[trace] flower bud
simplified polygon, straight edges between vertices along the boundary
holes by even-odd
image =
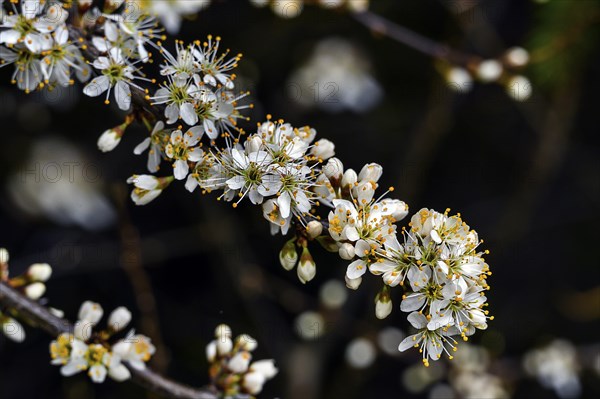
[[[246,151],[248,154],[259,151],[262,147],[263,141],[260,136],[256,135],[255,135],[248,139],[245,144],[246,148]]]
[[[278,371],[274,364],[274,359],[267,359],[253,362],[250,366],[250,370],[253,372],[257,372],[263,375],[266,379],[270,379],[277,375]]]
[[[232,331],[230,327],[225,324],[221,324],[216,327],[215,331],[215,335],[216,339],[227,338],[231,338],[232,336]]]
[[[314,145],[311,149],[310,153],[319,159],[325,160],[330,158],[335,155],[335,147],[334,143],[326,139],[321,139],[314,143]]]
[[[298,254],[296,250],[295,245],[294,239],[293,239],[286,242],[279,254],[279,259],[282,266],[285,270],[290,271],[295,267],[298,260]]]
[[[217,348],[217,352],[219,356],[223,356],[229,354],[233,348],[233,343],[230,337],[223,337],[218,339],[217,338],[216,344]]]
[[[323,227],[322,223],[316,220],[313,220],[307,224],[306,229],[309,238],[313,239],[321,235],[322,231],[323,231]]]
[[[377,294],[375,302],[376,305],[375,308],[376,317],[379,319],[385,319],[391,313],[392,309],[392,303],[389,292],[389,286],[384,286],[381,291]]]
[[[256,395],[261,392],[266,379],[261,373],[257,372],[251,372],[246,374],[245,373],[243,380],[242,385],[244,389],[252,395]]]
[[[330,158],[327,163],[323,166],[322,171],[325,175],[330,181],[334,185],[338,185],[343,175],[344,168],[343,167],[343,163],[337,158]]]
[[[375,193],[375,189],[377,186],[374,182],[366,180],[362,180],[358,185],[352,188],[352,193],[354,198],[358,200],[359,204],[367,204],[372,200]]]
[[[503,72],[503,68],[501,64],[496,60],[485,60],[479,64],[477,71],[478,77],[484,82],[493,82],[497,80],[501,76]]]
[[[340,247],[338,251],[340,257],[345,260],[351,260],[354,258],[355,254],[355,248],[352,244],[348,243],[343,243]]]
[[[446,74],[446,81],[449,88],[457,92],[462,93],[466,93],[472,88],[473,84],[473,80],[471,74],[466,70],[462,68],[456,67],[452,67]]]
[[[119,128],[121,126],[106,130],[99,138],[97,144],[100,151],[105,152],[109,152],[115,149],[120,142],[124,131]]]
[[[33,300],[37,300],[43,296],[46,291],[46,287],[43,283],[39,282],[36,282],[25,287],[24,291],[26,296],[31,299]]]
[[[250,353],[245,351],[241,351],[231,358],[228,363],[228,367],[232,372],[240,374],[245,373],[248,369],[251,358]]]
[[[109,328],[116,332],[123,330],[131,321],[132,317],[131,312],[127,308],[123,307],[119,307],[113,311],[109,317],[108,324]]]
[[[207,345],[206,350],[206,357],[209,363],[211,363],[215,361],[217,353],[217,342],[213,340]]]
[[[300,281],[304,284],[309,281],[310,281],[315,277],[316,273],[316,265],[308,249],[306,246],[303,250],[297,270],[297,274]]]
[[[514,67],[522,67],[526,66],[529,62],[530,57],[528,51],[523,48],[519,47],[514,47],[507,50],[505,57],[507,62]]]
[[[93,332],[93,326],[94,324],[87,320],[83,320],[76,323],[74,327],[74,337],[80,340],[85,342],[85,341],[89,340]]]
[[[23,326],[19,322],[12,318],[8,317],[4,319],[0,318],[0,322],[4,335],[11,340],[15,342],[20,343],[25,340],[25,332]]]
[[[365,181],[377,182],[381,178],[383,171],[383,167],[378,164],[372,163],[364,166],[361,170],[358,176],[358,180],[362,182]]]
[[[511,78],[506,84],[506,91],[509,96],[515,100],[521,102],[528,100],[532,94],[532,89],[531,82],[524,76],[519,75]]]
[[[94,325],[99,322],[103,315],[103,311],[102,307],[98,304],[90,301],[87,301],[82,304],[79,312],[78,319],[82,321],[88,321]]]
[[[236,340],[235,346],[238,347],[243,350],[246,351],[250,352],[256,349],[257,345],[257,341],[253,338],[246,334],[244,334],[237,337]]]
[[[353,169],[349,169],[344,172],[341,182],[342,187],[345,187],[343,188],[354,186],[358,179],[358,177],[356,173]]]
[[[346,276],[345,275],[345,280],[347,288],[354,290],[357,290],[361,284],[362,282],[362,277],[359,277],[355,279],[351,279]]]
[[[29,268],[27,272],[28,277],[32,281],[46,282],[50,278],[52,274],[52,269],[50,265],[46,263],[35,263],[37,264],[32,264]]]
[[[3,264],[8,263],[10,256],[9,258],[9,253],[7,249],[5,248],[0,248],[0,263]]]

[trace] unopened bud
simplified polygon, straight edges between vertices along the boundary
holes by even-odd
[[[245,334],[238,336],[236,339],[235,346],[239,347],[241,349],[246,351],[251,352],[256,349],[257,345],[257,341],[253,338],[246,334]]]
[[[131,321],[132,317],[131,312],[127,308],[123,307],[119,307],[113,311],[109,317],[108,324],[111,329],[116,332],[123,330]]]
[[[308,236],[312,239],[316,238],[316,237],[320,236],[323,230],[323,226],[321,222],[314,220],[307,224],[306,229]]]
[[[229,370],[235,373],[240,374],[244,373],[248,370],[249,364],[251,360],[251,354],[245,351],[241,351],[234,356],[229,360],[228,365]]]
[[[262,147],[263,141],[258,135],[255,135],[246,141],[246,150],[248,154],[259,151]]]
[[[340,247],[338,251],[340,257],[345,260],[351,260],[354,258],[355,254],[355,248],[352,244],[348,243],[343,243]]]
[[[46,263],[37,263],[31,265],[26,273],[31,281],[45,282],[51,277],[52,273],[52,269],[50,265]]]
[[[250,366],[250,370],[262,374],[265,378],[270,379],[277,375],[278,371],[274,364],[274,360],[270,359],[264,359],[266,360],[261,360],[253,362]]]
[[[26,296],[31,299],[33,300],[37,300],[43,296],[46,291],[46,287],[43,283],[39,282],[36,282],[25,287],[24,291]]]
[[[496,60],[485,60],[479,64],[477,71],[478,77],[484,82],[493,82],[497,80],[501,76],[503,72],[503,68],[501,64]]]
[[[375,311],[377,319],[385,319],[391,313],[392,309],[392,303],[389,292],[389,286],[384,286],[381,291],[377,295],[375,301]]]
[[[87,301],[82,304],[78,315],[78,319],[82,321],[85,320],[91,322],[93,326],[99,322],[103,315],[103,311],[102,307],[98,304],[90,301]]]
[[[323,166],[322,171],[329,180],[335,186],[339,184],[344,172],[343,163],[337,158],[330,158],[327,163]]]
[[[215,361],[217,353],[217,342],[213,340],[207,345],[206,350],[206,356],[209,363],[211,363]]]
[[[0,326],[5,336],[11,340],[15,342],[20,343],[25,340],[25,332],[23,326],[19,322],[12,318],[8,317],[4,319],[0,318]]]
[[[532,93],[532,89],[531,82],[524,76],[519,75],[513,77],[507,82],[506,89],[507,94],[512,98],[517,101],[522,102],[527,100],[531,97]]]
[[[530,57],[528,51],[521,47],[515,47],[508,49],[505,56],[506,60],[511,66],[516,67],[521,67],[526,66],[529,62]]]
[[[123,135],[124,131],[121,127],[123,125],[107,130],[99,137],[97,144],[100,151],[105,152],[109,152],[115,149],[120,142]]]
[[[80,340],[85,342],[85,341],[89,340],[93,332],[93,323],[87,320],[83,320],[76,323],[74,327],[74,337]]]
[[[321,139],[314,143],[314,145],[311,149],[311,154],[320,159],[325,160],[329,159],[335,155],[335,147],[334,143],[326,139]]]
[[[376,182],[381,178],[383,171],[383,167],[378,164],[372,163],[364,166],[361,170],[358,176],[358,181],[367,181]]]
[[[303,250],[297,270],[297,274],[301,282],[304,284],[309,281],[310,281],[315,277],[316,273],[316,265],[308,249],[306,246]]]
[[[345,280],[347,288],[354,290],[357,290],[361,284],[362,282],[362,277],[359,277],[355,279],[351,279],[346,276],[345,275]]]
[[[346,188],[349,187],[354,186],[354,184],[358,181],[358,177],[356,173],[353,169],[349,169],[344,172],[341,182],[342,187]]]
[[[355,199],[357,199],[360,204],[368,203],[372,200],[375,193],[375,189],[377,185],[370,181],[366,180],[361,180],[361,182],[356,186],[352,188],[352,193]]]
[[[229,354],[233,348],[233,344],[232,340],[228,337],[223,337],[221,338],[216,340],[217,352],[219,356],[223,356]]]
[[[293,239],[286,242],[279,254],[279,259],[282,266],[285,270],[290,271],[295,267],[298,260],[298,253],[297,253],[294,239]]]
[[[458,67],[454,67],[449,70],[446,74],[446,81],[449,88],[455,91],[462,93],[466,93],[472,88],[473,84],[473,80],[471,74],[466,70],[462,68]]]
[[[215,332],[215,336],[217,340],[221,339],[222,338],[231,338],[232,336],[232,331],[230,327],[225,324],[221,324],[216,327]]]

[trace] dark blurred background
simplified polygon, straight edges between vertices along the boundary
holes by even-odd
[[[424,207],[457,212],[484,238],[491,270],[489,300],[495,320],[465,347],[466,359],[438,362],[426,371],[415,352],[397,353],[395,348],[410,328],[399,308],[402,292],[393,292],[394,312],[384,321],[375,319],[373,302],[380,280],[368,278],[357,292],[340,289],[347,265],[336,256],[314,249],[318,277],[305,286],[279,265],[277,254],[286,239],[272,236],[259,208],[245,205],[234,210],[211,195],[190,194],[177,183],[146,207],[133,206],[125,181],[132,173],[145,173],[146,158],[131,153],[146,134],[140,126],[130,128],[118,148],[104,155],[95,146],[101,132],[123,121],[119,110],[80,94],[80,85],[54,93],[24,95],[10,85],[10,68],[0,70],[1,181],[0,244],[11,252],[11,272],[16,275],[33,262],[49,262],[55,270],[44,301],[74,319],[80,304],[87,299],[101,303],[107,312],[122,304],[133,310],[136,330],[150,336],[160,350],[152,365],[179,381],[198,386],[208,383],[204,349],[218,323],[229,323],[235,334],[248,333],[259,340],[256,358],[274,358],[282,372],[265,387],[262,397],[291,399],[328,398],[593,398],[600,394],[600,289],[598,260],[600,187],[599,132],[600,47],[600,2],[587,0],[511,1],[373,1],[370,10],[435,40],[486,58],[500,57],[506,49],[517,45],[528,50],[532,60],[521,73],[531,81],[532,96],[517,102],[502,84],[474,84],[470,90],[452,91],[443,76],[446,66],[389,38],[373,34],[347,13],[307,6],[300,16],[288,20],[240,1],[216,1],[194,19],[184,23],[179,38],[186,40],[221,34],[224,46],[245,54],[238,72],[240,85],[251,90],[255,105],[247,131],[270,113],[297,126],[309,125],[336,144],[336,154],[347,166],[358,170],[369,161],[385,167],[381,187],[395,186],[394,196],[408,202],[412,212]],[[131,383],[93,385],[85,375],[62,379],[58,368],[49,366],[48,336],[29,328],[27,341],[19,346],[0,337],[0,399],[59,398],[138,398],[153,397]]]

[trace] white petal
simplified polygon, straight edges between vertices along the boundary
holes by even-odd
[[[422,338],[422,334],[415,334],[407,337],[399,344],[398,351],[403,352],[408,349],[413,347],[420,342]]]
[[[89,369],[88,374],[94,383],[100,383],[104,382],[105,379],[107,374],[107,370],[105,366],[101,365],[94,365]]]
[[[182,160],[178,160],[175,162],[174,175],[175,179],[180,180],[182,180],[186,178],[189,172],[189,168],[188,163]]]
[[[364,275],[367,269],[365,262],[359,259],[353,262],[349,265],[347,269],[346,276],[350,279],[356,279]]]
[[[108,89],[110,85],[108,77],[103,75],[94,79],[89,83],[85,87],[83,90],[84,94],[91,97],[96,97],[103,93]]]
[[[130,89],[128,84],[122,81],[116,82],[115,91],[115,97],[118,105],[121,110],[125,111],[129,110],[131,103],[131,94]]]
[[[401,303],[401,310],[405,312],[409,312],[417,310],[422,307],[426,300],[425,296],[421,294],[413,294],[406,297]]]
[[[145,150],[147,150],[150,145],[151,141],[150,137],[149,137],[145,139],[139,144],[134,148],[134,154],[138,155],[142,154]]]
[[[194,107],[191,103],[185,102],[187,103],[182,104],[179,111],[181,116],[185,123],[191,126],[195,125],[198,121],[198,116],[195,111]]]
[[[413,312],[408,315],[407,319],[415,329],[423,329],[427,325],[428,321],[426,317],[421,313],[417,312]]]
[[[165,109],[165,116],[167,119],[167,124],[173,124],[178,121],[179,115],[179,109],[177,105],[175,104],[169,104]]]
[[[277,204],[279,205],[282,218],[287,218],[290,214],[290,210],[291,198],[288,192],[283,192],[277,199]],[[271,193],[274,194],[276,193]]]

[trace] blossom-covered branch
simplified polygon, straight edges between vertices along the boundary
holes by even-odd
[[[104,132],[97,143],[102,151],[110,151],[119,144],[128,126],[137,121],[147,128],[149,134],[134,150],[134,154],[148,153],[147,170],[162,175],[135,174],[127,181],[134,186],[131,196],[135,204],[144,205],[155,199],[173,182],[182,181],[189,192],[218,193],[217,199],[232,203],[234,208],[244,200],[260,206],[273,234],[293,235],[280,252],[280,261],[287,270],[295,268],[302,284],[311,281],[316,276],[316,265],[309,249],[316,243],[346,260],[346,285],[357,290],[366,272],[382,278],[382,287],[375,297],[376,317],[383,319],[392,311],[392,288],[400,286],[403,290],[400,309],[417,332],[399,345],[401,352],[412,346],[419,348],[425,365],[455,350],[458,336],[465,340],[477,330],[487,328],[488,313],[484,291],[489,289],[486,279],[490,272],[477,234],[457,215],[422,208],[399,233],[397,224],[408,215],[408,207],[402,200],[385,197],[394,191],[393,187],[376,197],[383,168],[377,163],[366,164],[357,172],[335,157],[335,144],[324,138],[317,140],[317,131],[309,126],[296,127],[270,115],[248,133],[237,124],[248,119],[243,113],[253,104],[242,104],[248,92],[236,91],[236,68],[242,56],[222,47],[220,37],[210,35],[204,40],[166,42],[156,18],[146,10],[121,1],[108,1],[100,10],[87,1],[78,5],[30,0],[21,2],[6,19],[0,40],[4,65],[15,64],[15,84],[24,91],[73,84],[72,75],[87,83],[82,92],[91,97],[102,97],[107,105],[114,99],[120,110],[128,112],[123,123]],[[410,40],[431,46],[430,54],[444,55],[433,44],[415,36]],[[158,59],[159,70],[152,70],[149,61]],[[75,334],[84,345],[90,336]],[[68,15],[83,16],[70,22]],[[63,345],[72,352],[68,338]]]
[[[57,316],[41,305],[21,294],[5,283],[0,283],[0,308],[5,309],[9,309],[19,315],[21,319],[26,321],[34,326],[43,330],[53,337],[65,336],[74,332],[76,327],[68,321]],[[194,389],[166,378],[155,373],[148,368],[134,368],[125,363],[127,365],[133,381],[156,393],[172,398],[199,399],[214,399],[218,396],[213,392],[206,390]]]

